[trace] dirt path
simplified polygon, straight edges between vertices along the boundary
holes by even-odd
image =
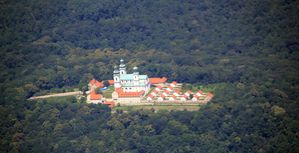
[[[84,94],[80,91],[74,91],[76,92],[71,92],[61,93],[53,94],[41,96],[37,96],[31,97],[27,100],[29,100],[42,99],[54,97],[58,97],[69,96],[74,96]]]

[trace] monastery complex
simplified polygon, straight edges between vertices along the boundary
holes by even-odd
[[[139,105],[159,103],[179,103],[202,104],[206,103],[212,99],[213,95],[212,93],[205,93],[200,90],[196,92],[193,92],[190,90],[182,92],[182,83],[178,83],[175,81],[167,83],[167,77],[157,78],[149,78],[147,75],[139,74],[138,67],[135,66],[132,73],[128,73],[123,59],[121,58],[119,66],[114,66],[113,76],[113,80],[108,80],[110,87],[114,87],[114,91],[111,93],[111,97],[104,97],[102,93],[97,93],[99,89],[102,90],[107,89],[104,84],[104,81],[100,82],[94,79],[91,80],[88,85],[89,90],[87,92],[87,102],[96,104],[101,103],[106,104],[112,107],[116,105]]]

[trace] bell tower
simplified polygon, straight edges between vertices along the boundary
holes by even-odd
[[[139,86],[139,82],[140,80],[139,76],[138,67],[135,66],[133,69],[133,78],[134,86]],[[136,90],[139,91],[138,87],[136,87]]]
[[[126,69],[126,65],[124,64],[124,60],[122,59],[120,60],[119,71],[120,75],[125,74],[127,74]]]
[[[116,88],[120,88],[121,87],[120,80],[120,76],[119,71],[117,66],[114,66],[113,76],[114,82],[114,87]]]
[[[139,80],[139,76],[138,67],[135,66],[133,69],[133,79],[135,80]]]

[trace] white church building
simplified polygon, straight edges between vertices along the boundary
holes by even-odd
[[[115,89],[120,88],[122,88],[124,92],[138,92],[143,90],[146,94],[148,90],[149,92],[150,87],[150,83],[149,79],[147,75],[140,75],[136,66],[133,68],[133,72],[132,74],[128,74],[126,68],[126,66],[123,59],[120,60],[119,70],[116,65],[114,68],[113,76],[114,80],[114,85]]]
[[[129,74],[128,72],[127,74],[126,66],[123,59],[122,60],[121,58],[119,67],[115,66],[114,68],[113,75],[115,92],[112,94],[112,98],[120,100],[120,98],[128,98],[130,97],[132,101],[132,97],[141,97],[147,93],[150,89],[151,84],[147,75],[140,75],[138,71],[138,68],[136,67],[133,68],[133,73]]]

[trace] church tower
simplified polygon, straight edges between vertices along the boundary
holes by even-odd
[[[116,88],[120,88],[121,87],[120,80],[120,73],[117,66],[114,66],[113,76],[114,82],[114,87]]]
[[[119,71],[120,75],[125,74],[127,74],[126,69],[126,65],[124,64],[124,60],[122,59],[120,60]]]
[[[135,80],[139,80],[139,76],[138,67],[135,66],[133,69],[133,79]]]
[[[138,86],[139,86],[139,82],[140,80],[139,76],[138,67],[135,66],[133,69],[133,82],[134,86]],[[138,90],[140,89],[136,89],[134,90]],[[135,87],[137,88],[139,87]]]

